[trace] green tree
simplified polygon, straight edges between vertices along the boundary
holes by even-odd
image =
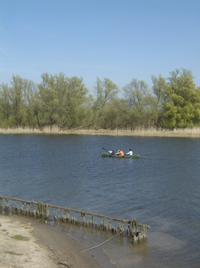
[[[104,78],[104,79],[102,82],[97,76],[96,86],[94,87],[95,91],[96,98],[95,105],[95,106],[103,108],[105,104],[109,102],[111,103],[116,97],[119,91],[119,90],[116,84],[112,82],[109,78]]]
[[[171,77],[168,78],[168,82],[164,92],[165,98],[163,104],[163,115],[160,124],[161,126],[169,128],[179,127],[183,128],[184,127],[191,127],[200,124],[200,91],[196,87],[193,80],[193,76],[191,72],[185,69],[180,70],[176,69],[178,70],[171,72]]]
[[[82,78],[75,77],[68,79],[69,85],[68,83],[67,93],[67,97],[66,102],[68,115],[67,122],[68,127],[79,127],[83,125],[85,115],[84,110],[85,104],[88,100],[87,96],[88,90],[85,86]]]
[[[166,81],[160,74],[159,78],[152,76],[153,88],[152,86],[154,97],[155,95],[155,103],[153,111],[155,116],[155,120],[154,124],[157,126],[159,125],[160,121],[163,116],[163,106],[166,100],[166,95],[165,93],[167,89],[168,85],[167,86]]]
[[[132,128],[143,125],[144,126],[150,126],[154,123],[155,119],[155,116],[153,111],[155,110],[156,102],[155,98],[151,93],[149,89],[147,84],[142,80],[138,81],[137,79],[133,79],[130,83],[123,87],[124,98],[122,101],[122,105],[118,107],[122,112],[126,113],[127,117],[126,123]]]
[[[11,113],[10,93],[10,89],[7,84],[3,84],[3,82],[0,86],[0,126],[3,127],[8,127],[12,126]]]
[[[116,84],[112,82],[109,78],[105,78],[102,82],[97,76],[96,85],[95,87],[94,87],[96,99],[95,99],[93,108],[94,114],[94,124],[95,128],[110,128],[111,124],[107,123],[112,119],[110,118],[112,113],[111,111],[113,107],[113,103],[116,98],[119,91],[119,90]]]
[[[62,74],[60,74],[60,80],[59,77],[55,77],[46,73],[45,73],[41,75],[42,81],[43,82],[38,85],[39,91],[39,102],[36,103],[39,104],[39,121],[41,126],[51,126],[56,125],[61,126],[59,122],[59,111],[61,111],[63,107],[63,105],[59,105],[59,100],[65,99],[66,83],[66,81]],[[64,88],[64,92],[61,91],[62,85]],[[63,120],[61,116],[60,121]]]
[[[21,127],[25,126],[26,120],[25,108],[24,97],[24,80],[19,76],[18,75],[16,76],[13,75],[11,80],[11,84],[12,86],[10,89],[10,96],[11,108],[11,112],[13,119],[13,123],[15,127],[17,127],[21,126]]]
[[[33,128],[38,126],[37,117],[36,118],[35,108],[38,91],[37,85],[30,80],[24,79],[23,80],[23,100],[25,107],[25,122],[26,126],[33,127]]]
[[[4,127],[12,127],[12,126],[16,127],[33,126],[33,122],[35,121],[35,116],[33,110],[34,110],[33,105],[33,95],[36,89],[34,89],[34,84],[31,80],[23,79],[21,77],[13,75],[11,81],[11,87],[8,87],[8,85],[2,84],[0,87],[0,101],[1,125]]]
[[[88,90],[83,83],[82,78],[75,77],[69,78],[62,73],[58,75],[49,75],[45,72],[42,76],[42,83],[38,85],[39,89],[40,103],[40,112],[39,110],[40,118],[40,124],[44,126],[45,125],[56,125],[61,128],[68,127],[75,127],[81,124],[81,122],[83,115],[83,105],[87,98],[86,97]]]

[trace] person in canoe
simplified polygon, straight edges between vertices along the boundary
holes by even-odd
[[[125,154],[127,155],[133,155],[132,149],[131,148],[128,153]]]
[[[108,151],[110,155],[114,155],[114,149],[110,150],[108,150]]]
[[[124,152],[120,150],[117,150],[119,151],[115,154],[119,155],[124,156]]]

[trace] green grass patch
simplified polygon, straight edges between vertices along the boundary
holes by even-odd
[[[27,225],[28,223],[24,221],[22,221],[18,224],[23,225]]]
[[[25,237],[21,235],[15,235],[10,238],[20,241],[29,241],[29,238]]]
[[[10,220],[10,223],[15,223],[17,221],[13,220]]]

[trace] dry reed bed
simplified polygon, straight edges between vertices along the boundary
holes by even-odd
[[[139,128],[134,130],[124,129],[118,129],[112,130],[100,129],[96,130],[92,129],[76,129],[60,130],[58,127],[54,126],[52,127],[46,127],[42,130],[30,128],[8,128],[6,129],[0,128],[0,134],[69,134],[90,135],[102,135],[123,136],[129,136],[150,137],[188,137],[199,138],[200,136],[200,127],[187,128],[181,129],[167,130],[152,128],[145,129],[143,128]]]

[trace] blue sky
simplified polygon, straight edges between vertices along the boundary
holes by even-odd
[[[85,84],[92,94],[97,76],[102,80],[106,77],[112,80],[121,89],[134,78],[145,81],[152,88],[151,75],[159,76],[160,74],[165,78],[169,77],[172,70],[184,68],[192,71],[196,85],[200,87],[200,0],[194,0],[64,0],[0,0],[0,83],[9,83],[13,74],[40,83],[42,73],[46,72],[53,75],[62,72],[68,77],[76,76],[82,77]]]

